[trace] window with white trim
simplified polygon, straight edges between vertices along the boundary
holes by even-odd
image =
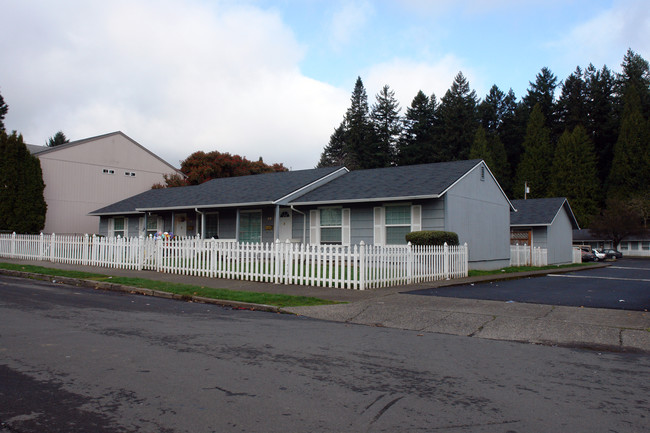
[[[109,236],[112,237],[118,237],[116,236],[124,237],[128,235],[128,221],[126,217],[115,217],[109,219]]]
[[[219,216],[216,212],[214,213],[205,213],[204,217],[205,225],[203,229],[203,235],[205,239],[213,238],[218,239],[219,229]]]
[[[407,233],[421,230],[421,217],[422,205],[400,204],[390,204],[380,207],[374,207],[374,244],[379,245],[403,245],[407,243],[405,237]]]
[[[261,243],[262,225],[262,211],[241,211],[239,217],[239,242],[244,243]]]
[[[324,244],[342,244],[342,208],[322,208],[320,211],[320,242]]]
[[[385,215],[386,245],[398,245],[407,243],[405,237],[407,233],[411,232],[411,205],[392,205],[385,207]]]

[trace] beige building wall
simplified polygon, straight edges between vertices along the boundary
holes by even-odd
[[[44,196],[48,206],[43,233],[71,234],[98,233],[99,217],[86,215],[90,212],[115,202],[150,189],[153,184],[165,181],[162,174],[174,174],[176,169],[122,133],[117,132],[101,136],[75,142],[36,153],[40,160],[45,184]]]

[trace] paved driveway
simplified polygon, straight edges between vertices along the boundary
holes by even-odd
[[[409,294],[515,302],[584,307],[646,311],[650,310],[650,260],[625,258],[612,263],[610,267],[560,274],[549,274],[548,276],[470,285],[445,287],[405,292]]]

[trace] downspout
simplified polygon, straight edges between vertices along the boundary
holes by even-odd
[[[205,216],[204,212],[199,211],[199,209],[197,208],[195,208],[195,212],[200,215],[201,215],[201,239],[204,239],[205,237]]]
[[[303,230],[302,243],[305,244],[306,238],[306,217],[307,217],[305,213],[294,208],[294,205],[290,205],[291,210],[299,213],[303,215]]]
[[[273,241],[275,242],[275,240],[279,239],[279,226],[278,228],[279,223],[280,211],[280,207],[278,203],[275,208],[275,213],[274,232],[274,237]]]

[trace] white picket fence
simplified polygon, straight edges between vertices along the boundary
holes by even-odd
[[[511,245],[510,252],[511,250],[510,259],[510,266],[546,266],[548,263],[548,255],[547,257],[548,250],[540,247],[533,247],[526,245]]]
[[[138,270],[144,269],[177,274],[289,284],[321,286],[362,290],[372,288],[464,277],[468,275],[468,244],[460,246],[378,246],[361,244],[352,246],[330,245],[310,245],[278,242],[272,243],[242,244],[232,240],[207,240],[198,238],[168,239],[79,236],[0,234],[0,257]]]

